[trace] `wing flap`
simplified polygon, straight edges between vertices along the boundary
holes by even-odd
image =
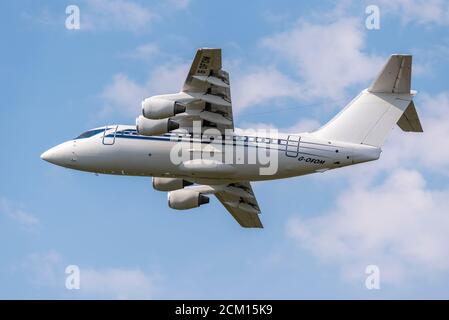
[[[232,121],[228,119],[227,119],[218,113],[216,113],[208,111],[203,111],[199,113],[199,117],[210,122],[213,122],[218,124],[227,125],[232,125]]]
[[[221,87],[228,88],[230,87],[228,83],[225,83],[224,79],[222,79],[212,76],[202,76],[196,75],[192,77],[200,81],[207,82],[213,85],[215,85]]]
[[[259,217],[260,211],[256,198],[249,182],[241,182],[232,184],[215,193],[216,196],[234,218],[242,227],[249,228],[264,228]]]

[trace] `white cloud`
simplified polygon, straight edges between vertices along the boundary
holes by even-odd
[[[138,3],[133,1],[121,0],[86,0],[86,7],[80,7],[81,21],[81,30],[101,29],[104,30],[123,30],[136,32],[137,31],[147,31],[154,20],[157,16],[154,12]]]
[[[131,79],[124,74],[120,73],[115,75],[111,83],[106,86],[99,95],[105,104],[101,113],[104,116],[113,113],[120,113],[124,115],[138,116],[141,112],[140,105],[142,100],[147,97],[159,94],[174,93],[179,92],[182,86],[190,65],[189,64],[168,64],[155,68],[147,80],[143,83],[139,83]]]
[[[33,227],[39,224],[39,220],[35,216],[30,213],[23,210],[24,209],[14,207],[4,198],[0,198],[0,213],[4,214],[9,218],[18,223],[24,227]]]
[[[449,113],[449,94],[445,92],[434,95],[422,94],[415,102],[425,133],[406,133],[397,128],[384,146],[381,158],[377,161],[340,170],[315,177],[328,183],[331,176],[349,180],[349,186],[338,195],[334,208],[322,212],[318,217],[306,218],[295,216],[288,222],[287,233],[301,246],[325,261],[340,266],[345,277],[362,279],[366,264],[379,264],[384,281],[392,283],[412,277],[428,278],[430,274],[449,273],[449,250],[447,246],[449,239],[449,188],[445,186],[437,188],[427,185],[433,181],[417,170],[433,171],[439,174],[449,175],[449,151],[444,144],[444,139],[449,136]]]
[[[365,52],[366,36],[363,22],[353,17],[344,16],[338,8],[332,14],[323,18],[326,21],[310,21],[302,19],[284,31],[263,38],[260,42],[262,49],[272,51],[268,62],[263,65],[247,64],[240,63],[232,68],[232,92],[234,107],[236,111],[267,102],[273,103],[282,99],[290,99],[301,102],[315,100],[339,100],[347,98],[346,94],[348,89],[355,85],[364,84],[368,86],[370,81],[376,76],[386,59],[369,53]],[[289,70],[286,73],[280,70]]]
[[[379,4],[381,10],[381,14],[384,12],[389,14],[393,14],[399,17],[403,23],[433,24],[445,26],[449,24],[449,3],[444,0],[397,0],[393,1],[385,0],[380,0],[378,4]]]
[[[127,54],[123,55],[126,57],[130,57],[130,58],[142,60],[147,61],[151,59],[155,56],[160,52],[159,46],[157,44],[153,43],[147,43],[142,45],[141,45],[136,48],[131,52]]]
[[[246,129],[251,129],[257,131],[262,131],[277,130],[282,133],[295,133],[310,132],[319,128],[321,124],[317,121],[312,119],[305,118],[298,121],[294,125],[283,128],[279,128],[273,124],[269,123],[259,122],[241,122],[241,128],[236,128],[236,132],[240,131],[241,132]]]
[[[438,43],[436,44],[429,45],[424,48],[415,48],[411,51],[414,55],[414,62],[413,71],[414,75],[418,75],[420,77],[425,77],[433,80],[436,76],[437,78],[442,66],[446,65],[449,59],[449,47],[448,38],[442,37]]]
[[[298,21],[293,28],[266,38],[262,40],[262,45],[278,54],[280,59],[291,64],[296,75],[302,79],[301,92],[302,99],[321,98],[341,99],[344,95],[345,90],[354,85],[364,83],[368,85],[368,81],[374,78],[385,59],[364,52],[365,46],[365,36],[361,21],[355,18],[343,16],[330,23],[313,23],[303,20]]]
[[[256,67],[252,69],[248,69],[243,72],[239,73],[235,76],[235,81],[231,85],[231,92],[233,100],[233,109],[237,112],[245,108],[256,105],[265,101],[277,98],[285,98],[294,97],[298,98],[300,94],[300,85],[282,73],[274,67]]]
[[[295,123],[294,125],[287,128],[286,132],[296,133],[307,132],[311,132],[318,129],[321,125],[317,120],[304,118]]]
[[[150,275],[146,273],[139,268],[92,268],[79,266],[80,270],[80,289],[74,292],[84,298],[119,299],[149,299],[154,297],[158,275]],[[66,291],[65,284],[66,278],[65,269],[67,265],[61,255],[57,252],[53,250],[45,253],[34,253],[28,256],[23,265],[25,269],[29,272],[33,284],[39,286],[44,286]]]
[[[167,0],[169,4],[173,5],[176,8],[180,9],[184,9],[188,7],[191,1],[192,0]]]
[[[107,105],[101,113],[106,114],[118,111],[124,114],[134,114],[140,112],[140,102],[144,98],[158,94],[176,93],[180,91],[188,72],[191,62],[186,63],[173,63],[161,65],[153,70],[147,80],[140,83],[131,79],[126,75],[122,73],[114,75],[112,82],[105,87],[99,95]],[[231,82],[231,92],[233,103],[233,110],[235,114],[245,108],[273,98],[289,98],[293,95],[300,95],[299,85],[274,68],[267,67],[265,68],[253,68],[250,72],[239,74],[235,77],[235,81]],[[134,57],[141,56],[144,50],[143,48],[132,53]]]
[[[449,206],[449,189],[438,190],[426,188],[426,181],[418,171],[398,169],[379,185],[372,183],[365,186],[355,184],[339,195],[335,208],[327,211],[317,217],[309,218],[294,217],[288,223],[287,232],[299,245],[328,262],[337,263],[345,276],[359,280],[364,277],[364,269],[366,265],[375,264],[381,268],[382,280],[388,283],[395,283],[413,275],[427,278],[434,272],[449,271],[449,216],[446,211]]]
[[[155,69],[148,80],[147,85],[151,90],[149,95],[160,94],[175,93],[180,91],[183,85],[188,73],[191,63],[190,62],[186,63],[172,63],[163,65]]]
[[[119,74],[115,75],[111,84],[107,85],[100,94],[101,98],[105,101],[106,105],[101,112],[108,114],[116,111],[127,114],[132,113],[138,114],[140,111],[140,103],[147,94],[145,87],[128,78],[125,74]]]
[[[284,99],[292,99],[296,101],[308,101],[313,99],[332,100],[340,99],[345,96],[347,88],[364,82],[368,87],[368,81],[374,78],[378,72],[385,59],[364,52],[365,38],[363,22],[351,17],[336,15],[330,23],[301,20],[288,30],[262,39],[261,43],[263,50],[272,50],[271,61],[262,65],[247,63],[231,64],[231,68],[225,65],[231,72],[231,92],[233,100],[233,107],[236,114],[243,109],[266,102],[272,103]],[[126,96],[134,92],[138,94],[141,90],[147,90],[147,96],[154,95],[153,90],[159,93],[167,93],[171,90],[178,91],[187,74],[189,63],[180,65],[165,65],[155,70],[146,84],[138,84],[123,75],[116,76],[112,84],[104,90],[113,98],[105,100],[117,101],[126,99],[133,104],[133,109],[137,99],[130,99]],[[148,44],[138,48],[132,54],[136,57],[150,56],[158,51],[156,44]],[[276,63],[280,61],[286,63],[290,72],[284,74]],[[108,88],[114,89],[112,93]],[[165,89],[165,92],[158,89]]]

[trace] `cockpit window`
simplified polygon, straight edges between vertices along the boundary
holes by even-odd
[[[103,129],[96,129],[87,131],[83,133],[74,139],[79,139],[88,138],[93,136],[99,133],[101,133],[105,131],[104,127]]]

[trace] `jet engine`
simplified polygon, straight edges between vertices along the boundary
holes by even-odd
[[[180,210],[190,209],[198,207],[204,204],[209,203],[209,197],[205,196],[194,190],[184,189],[176,190],[168,193],[168,204],[170,208]]]
[[[142,101],[142,114],[145,118],[150,119],[161,119],[171,117],[177,114],[185,112],[186,108],[185,106],[178,103],[174,101],[156,97],[151,97]]]
[[[171,191],[181,189],[185,187],[186,186],[188,186],[194,184],[190,182],[183,179],[173,178],[172,178],[153,177],[152,180],[153,188],[160,191]]]
[[[169,118],[156,120],[148,119],[140,115],[136,120],[136,128],[138,133],[142,135],[148,136],[157,135],[163,134],[179,128],[179,123],[175,122]]]

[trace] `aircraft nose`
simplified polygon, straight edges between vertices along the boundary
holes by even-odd
[[[64,143],[59,145],[58,145],[48,150],[41,154],[40,158],[50,163],[61,166],[65,166],[70,165],[70,162],[73,161],[74,152],[72,152],[71,144],[70,146],[69,143]]]
[[[43,160],[48,161],[46,162],[51,162],[51,161],[53,157],[52,157],[54,153],[53,154],[52,149],[50,149],[46,151],[41,154],[40,158]]]

